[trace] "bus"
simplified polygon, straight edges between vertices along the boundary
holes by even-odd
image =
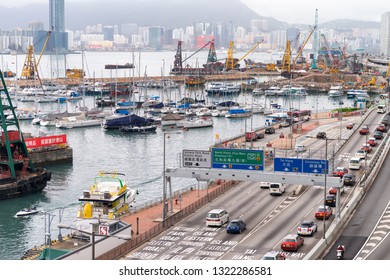
[[[293,118],[294,122],[306,121],[310,120],[311,112],[311,110],[295,110],[291,112],[288,112],[288,115]]]

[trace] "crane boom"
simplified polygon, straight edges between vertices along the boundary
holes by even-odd
[[[297,54],[294,60],[293,59],[293,64],[294,66],[297,60],[300,56],[302,53],[305,46],[310,38],[314,32],[316,28],[317,27],[314,27],[309,34],[302,45]]]
[[[233,64],[233,68],[248,55],[256,49],[264,40],[260,40],[262,41],[256,43],[247,53]]]
[[[191,55],[182,61],[182,63],[189,59],[190,58],[203,49],[207,46],[212,42],[214,41],[212,39],[210,42],[209,40],[206,44],[196,51]]]

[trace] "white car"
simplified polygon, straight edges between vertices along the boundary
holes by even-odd
[[[222,227],[224,224],[229,222],[229,215],[227,211],[223,209],[213,209],[207,214],[206,221],[206,226],[210,227],[211,226],[215,226]]]
[[[365,159],[367,154],[364,150],[359,150],[355,153],[355,157],[362,159]]]
[[[300,226],[299,226],[297,230],[297,234],[300,235],[312,236],[317,230],[317,225],[315,222],[311,221],[303,221]]]
[[[264,188],[269,188],[270,186],[270,182],[260,182],[259,186],[261,187],[259,188],[266,189]]]
[[[295,152],[298,152],[296,153],[301,152],[305,152],[306,150],[306,149],[305,145],[297,144],[295,147]]]

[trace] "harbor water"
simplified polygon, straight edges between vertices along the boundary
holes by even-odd
[[[66,133],[69,145],[73,150],[73,163],[55,164],[46,166],[52,173],[52,177],[47,186],[42,192],[19,198],[0,201],[0,259],[6,260],[11,259],[15,260],[20,259],[25,251],[33,247],[44,244],[46,238],[57,239],[59,223],[72,225],[75,220],[79,204],[78,199],[82,194],[83,190],[89,189],[95,176],[101,171],[114,171],[125,174],[124,179],[128,185],[139,190],[136,202],[137,207],[149,202],[161,199],[162,192],[163,152],[165,148],[166,156],[166,167],[178,166],[180,159],[180,154],[183,149],[197,149],[206,150],[217,141],[242,134],[246,130],[263,126],[265,122],[265,116],[256,114],[250,118],[242,119],[214,118],[214,127],[194,129],[166,136],[164,145],[164,133],[159,127],[155,133],[147,134],[126,134],[119,131],[106,131],[99,127],[79,128],[64,130],[56,128],[33,125],[30,121],[21,121],[21,128],[23,132],[29,132],[34,135],[55,134]],[[249,93],[242,93],[229,99],[244,104],[263,104],[267,106],[271,103],[277,103],[284,107],[289,107],[303,109],[309,109],[315,112],[339,107],[342,100],[344,108],[352,105],[352,101],[344,98],[332,99],[325,95],[314,94],[304,97],[289,99],[282,97],[254,97]],[[94,107],[95,97],[88,96],[84,99],[85,104],[75,103],[60,104],[59,110],[65,110],[72,111],[83,105]],[[195,179],[173,179],[172,184],[173,191],[188,187],[197,183]],[[21,208],[35,206],[42,212],[28,217],[16,218],[15,215]],[[173,89],[169,91],[170,96],[182,97],[191,94],[182,86],[178,89]],[[171,61],[174,53],[153,53],[157,61]],[[164,97],[167,93],[156,89],[145,92],[148,96],[157,95]],[[39,110],[50,110],[58,104],[40,104]],[[203,88],[193,89],[193,95],[203,96],[205,93]],[[219,98],[210,98],[209,102],[214,101],[226,101]],[[107,63],[111,63],[115,58],[110,57]],[[118,63],[125,63],[130,61],[118,61]],[[19,103],[18,107],[27,106]]]

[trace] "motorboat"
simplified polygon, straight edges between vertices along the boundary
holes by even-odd
[[[225,117],[228,118],[240,118],[249,117],[253,114],[252,113],[250,110],[246,110],[242,108],[239,108],[235,109],[231,109],[226,113]]]
[[[83,191],[83,195],[79,199],[81,204],[77,214],[78,220],[87,220],[90,224],[91,219],[97,219],[101,221],[106,220],[114,220],[127,213],[128,213],[130,208],[135,201],[135,198],[138,193],[137,189],[129,188],[120,176],[124,176],[125,175],[117,172],[100,172],[89,189]]]
[[[213,126],[214,123],[212,118],[208,118],[202,117],[200,118],[190,118],[181,122],[177,124],[178,127],[182,127],[184,129],[195,128],[208,127]]]
[[[329,91],[328,92],[329,97],[338,97],[343,95],[343,91],[342,86],[336,85],[338,86],[331,86]]]
[[[264,94],[266,95],[264,96],[274,96],[279,94],[277,93],[279,93],[281,89],[279,87],[275,86],[273,86],[269,87],[269,88],[265,90]]]
[[[22,208],[21,210],[16,213],[16,217],[27,216],[35,214],[39,212],[40,211],[35,208],[37,207],[31,207],[29,208]]]

